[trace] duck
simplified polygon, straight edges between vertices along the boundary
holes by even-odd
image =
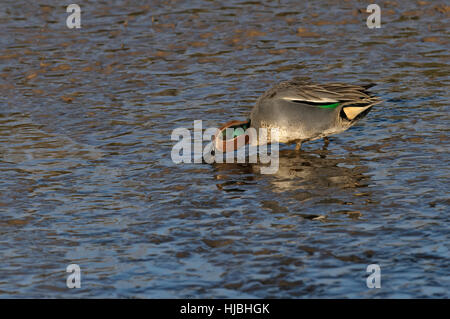
[[[303,143],[323,138],[328,145],[328,136],[346,131],[366,116],[374,105],[381,103],[380,99],[368,91],[375,84],[356,85],[341,83],[330,83],[318,84],[298,78],[281,82],[264,92],[257,100],[251,111],[250,116],[244,121],[231,121],[223,125],[214,137],[215,148],[223,152],[233,151],[250,143],[250,138],[245,133],[248,128],[252,128],[278,129],[278,137],[277,142],[285,144],[296,144],[295,149],[300,150]],[[233,136],[226,135],[227,129],[232,129]],[[275,141],[269,138],[267,145]]]

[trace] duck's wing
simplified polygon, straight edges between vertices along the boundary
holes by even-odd
[[[339,105],[359,104],[366,105],[373,105],[380,102],[378,98],[373,96],[367,90],[371,85],[361,86],[338,83],[316,84],[298,82],[294,80],[290,81],[282,82],[281,83],[264,94],[265,98],[273,98],[320,107],[331,105],[335,107]]]

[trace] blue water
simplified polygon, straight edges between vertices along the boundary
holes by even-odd
[[[355,1],[273,2],[145,1],[81,2],[81,29],[67,29],[65,7],[53,0],[46,6],[18,0],[2,2],[0,13],[0,235],[0,298],[124,297],[151,298],[175,297],[354,298],[376,297],[399,298],[449,298],[449,88],[448,45],[449,5],[444,1],[381,2],[381,29],[368,29],[364,2]],[[181,126],[193,130],[193,120],[203,120],[203,127],[217,127],[228,121],[245,119],[259,95],[276,83],[297,76],[317,82],[377,83],[372,91],[384,100],[362,122],[341,134],[331,137],[328,147],[321,140],[304,144],[300,153],[291,146],[281,146],[279,171],[272,175],[260,174],[258,165],[218,164],[174,164],[170,156],[173,145],[171,131]],[[66,266],[77,263],[81,269],[81,289],[67,289]],[[381,289],[368,289],[366,283],[368,264],[378,264],[381,269]]]

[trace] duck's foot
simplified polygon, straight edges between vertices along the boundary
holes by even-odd
[[[302,148],[301,147],[302,143],[300,141],[296,143],[296,145],[295,150],[298,151]]]
[[[324,147],[322,148],[326,149],[327,148],[329,144],[329,140],[328,137],[325,137],[323,138],[324,142]]]

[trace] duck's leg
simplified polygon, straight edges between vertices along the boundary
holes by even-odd
[[[299,140],[296,144],[295,150],[298,151],[301,149],[302,142],[300,141]]]
[[[323,153],[319,156],[322,158],[326,158],[326,154],[329,143],[329,141],[328,137],[324,137],[323,140],[324,140],[324,144],[322,148]]]

